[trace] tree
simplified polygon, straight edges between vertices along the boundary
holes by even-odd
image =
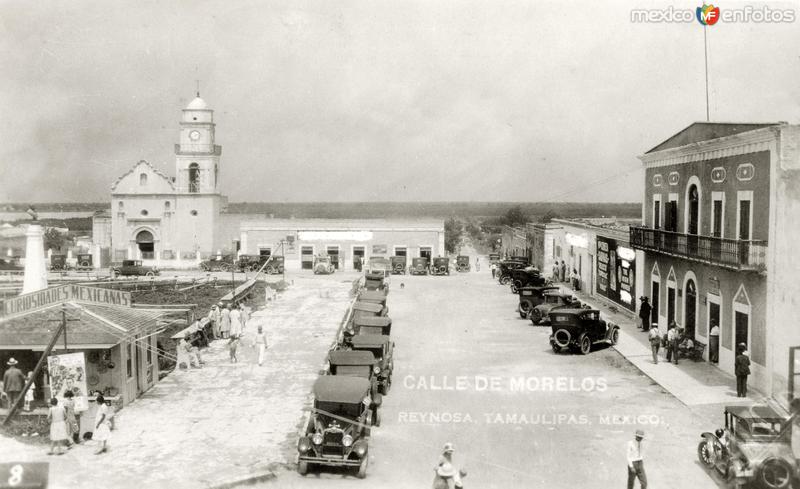
[[[52,228],[47,228],[44,234],[44,244],[45,250],[50,249],[59,252],[65,246],[68,238],[57,230],[57,229],[50,227]]]
[[[542,223],[548,223],[554,219],[560,218],[560,217],[556,212],[551,209],[549,209],[540,219],[541,224]]]
[[[455,253],[460,242],[463,229],[462,223],[453,217],[445,221],[444,232],[445,230],[445,249],[447,253]]]
[[[513,227],[522,225],[528,222],[528,217],[524,213],[520,205],[516,205],[507,211],[504,216],[504,224]]]

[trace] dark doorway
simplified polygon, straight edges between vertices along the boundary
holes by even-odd
[[[658,324],[659,307],[660,299],[660,284],[657,282],[652,282],[652,288],[651,307],[652,307],[651,314],[651,324]]]
[[[337,271],[340,267],[339,254],[339,250],[338,246],[328,246],[327,249],[327,254],[331,257],[331,262]]]
[[[697,292],[695,284],[693,280],[689,280],[686,285],[685,292],[685,299],[684,303],[685,311],[685,322],[684,326],[686,335],[690,338],[695,338],[696,320]]]
[[[314,250],[313,246],[301,246],[301,269],[313,269],[313,258]]]
[[[741,200],[739,210],[739,238],[740,242],[738,243],[739,249],[739,260],[741,264],[745,264],[749,263],[749,241],[751,238],[750,217],[751,209],[751,202],[748,200]]]
[[[270,257],[271,255],[271,249],[269,248],[260,248],[259,251],[259,256],[264,257]]]
[[[714,237],[721,238],[722,236],[722,211],[723,209],[721,200],[714,200],[713,203],[713,218],[714,224],[712,234]]]
[[[675,289],[671,287],[668,287],[667,294],[667,321],[668,325],[674,321],[675,317]]]
[[[154,259],[154,241],[152,233],[148,231],[140,231],[136,236],[136,242],[139,249],[141,253],[142,259]]]
[[[420,247],[420,257],[424,257],[428,259],[429,264],[430,263],[432,256],[432,249],[429,247]]]
[[[200,182],[200,173],[199,166],[196,162],[189,165],[189,193],[195,193],[199,192]]]
[[[365,254],[365,248],[362,246],[353,246],[353,268],[358,271],[362,271],[363,267],[363,262]]]
[[[716,324],[722,332],[722,327],[720,321],[720,305],[716,303],[712,302],[708,302],[709,306],[709,331],[712,324]]]
[[[689,198],[688,209],[689,213],[687,231],[688,234],[697,235],[699,227],[699,193],[696,185],[692,185],[689,189]]]
[[[748,349],[749,348],[748,341],[748,330],[749,316],[748,314],[737,311],[735,313],[735,336],[734,351],[736,352],[739,344],[744,343]]]
[[[661,202],[656,200],[653,204],[653,228],[658,230],[661,226]]]
[[[399,247],[395,248],[395,256],[407,256],[407,251],[405,247]]]

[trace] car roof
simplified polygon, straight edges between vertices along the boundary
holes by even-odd
[[[594,312],[599,313],[599,310],[595,309],[573,308],[565,308],[563,309],[558,309],[554,311],[550,312],[550,314],[558,314],[575,315],[579,315],[583,313],[592,313]]]
[[[313,387],[314,396],[317,401],[327,402],[350,403],[360,403],[369,392],[371,384],[368,379],[359,377],[339,376],[325,375],[318,378]]]
[[[329,353],[329,362],[333,365],[347,365],[351,366],[368,365],[372,365],[377,362],[373,353],[369,351],[341,350],[334,350]]]
[[[538,290],[544,292],[552,290],[559,290],[560,288],[559,286],[553,285],[547,285],[545,286],[524,286],[519,289],[522,290]]]
[[[382,272],[369,272],[365,275],[366,279],[372,279],[374,280],[379,279],[383,280],[384,276]]]
[[[377,313],[382,312],[385,307],[379,304],[372,302],[356,301],[353,305],[354,310],[370,312]]]
[[[359,293],[358,298],[359,301],[366,300],[386,300],[387,292],[379,291],[364,290]]]
[[[368,334],[354,335],[351,340],[353,346],[363,346],[367,347],[374,346],[382,346],[390,341],[390,337],[386,335]]]
[[[386,316],[360,316],[353,319],[354,324],[360,326],[386,326],[391,325],[392,322],[390,318]]]
[[[784,421],[788,419],[787,415],[780,413],[771,407],[764,405],[755,405],[753,406],[726,406],[725,410],[735,416],[743,419],[756,420],[762,419],[765,420],[779,420]]]

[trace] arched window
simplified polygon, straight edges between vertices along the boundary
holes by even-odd
[[[194,193],[199,192],[199,185],[200,173],[199,166],[196,162],[189,165],[189,192]]]
[[[144,186],[147,185],[147,174],[145,173],[141,173],[139,179],[140,177],[140,186]]]

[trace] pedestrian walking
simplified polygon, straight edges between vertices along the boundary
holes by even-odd
[[[70,445],[79,443],[80,438],[79,433],[80,432],[78,418],[75,411],[74,393],[70,390],[67,390],[64,394],[64,401],[63,403],[66,415],[66,421],[68,436],[72,440],[68,440],[68,444]]]
[[[24,399],[24,411],[30,411],[32,410],[31,406],[34,400],[35,396],[35,389],[36,387],[34,382],[31,382],[28,390],[26,391]],[[26,382],[31,380],[33,376],[33,372],[29,371],[26,377]]]
[[[10,409],[17,401],[25,384],[25,376],[17,366],[18,362],[12,357],[7,362],[7,369],[3,377],[3,391],[7,394],[9,404],[8,408]]]
[[[552,268],[552,278],[553,282],[555,282],[559,281],[559,264],[558,260],[556,260]]]
[[[660,333],[658,329],[658,325],[654,323],[649,330],[649,340],[651,347],[652,355],[654,364],[658,364],[658,354],[660,346],[662,339]]]
[[[573,267],[571,277],[572,283],[572,287],[574,291],[579,291],[580,289],[580,277],[577,270]]]
[[[230,314],[230,305],[222,308],[221,315],[221,321],[220,330],[222,338],[228,338],[231,327]]]
[[[59,455],[65,453],[59,448],[68,443],[68,433],[66,423],[66,413],[63,406],[59,406],[57,398],[50,399],[50,407],[48,412],[47,419],[50,424],[50,449],[47,455],[51,455],[55,453]]]
[[[208,318],[211,325],[213,339],[220,339],[220,324],[221,316],[217,305],[213,305],[209,313]]]
[[[496,277],[496,272],[497,266],[494,262],[490,264],[490,269],[492,274],[492,278],[495,279]]]
[[[645,436],[643,430],[636,430],[635,435],[635,439],[628,442],[627,451],[627,460],[628,470],[627,489],[633,489],[635,483],[635,479],[638,478],[641,489],[647,489],[647,480],[643,462],[643,451],[642,442]]]
[[[667,353],[666,358],[667,362],[674,362],[676,365],[678,362],[677,353],[678,337],[678,329],[676,324],[673,320],[668,326],[667,339]]]
[[[442,454],[434,470],[435,474],[433,485],[433,489],[446,489],[463,488],[461,478],[466,476],[466,471],[462,470],[457,470],[453,461],[454,445],[449,442],[444,445]]]
[[[253,341],[253,347],[257,348],[258,354],[258,365],[262,366],[265,354],[265,351],[268,346],[266,335],[263,331],[262,326],[258,326],[256,335]]]
[[[713,363],[718,363],[719,351],[719,345],[720,329],[718,325],[716,320],[712,319],[710,323],[711,327],[709,333],[710,361]]]
[[[242,331],[244,331],[246,327],[249,320],[249,314],[248,309],[243,302],[240,305],[240,318],[242,325]]]
[[[641,322],[639,328],[647,332],[651,323],[651,316],[652,308],[649,302],[648,297],[644,296],[640,297],[640,306],[639,315]]]
[[[476,272],[480,272],[480,261],[479,257],[476,257],[476,261],[475,265],[476,267]]]
[[[566,264],[564,260],[561,261],[560,269],[560,273],[559,277],[561,282],[565,282],[566,280]]]
[[[230,337],[232,338],[236,337],[237,338],[241,336],[243,331],[242,323],[241,318],[241,310],[235,306],[230,312]]]
[[[108,442],[111,436],[110,431],[112,413],[103,396],[99,394],[96,398],[96,406],[97,410],[95,416],[93,439],[99,443],[98,449],[94,453],[97,455],[107,451],[108,447]]]
[[[750,374],[750,361],[748,352],[746,350],[746,344],[740,343],[737,348],[738,353],[735,359],[735,372],[737,383],[737,397],[743,398],[747,397],[747,379]]]
[[[233,363],[238,363],[237,352],[240,339],[239,336],[231,336],[228,345],[230,361]]]

